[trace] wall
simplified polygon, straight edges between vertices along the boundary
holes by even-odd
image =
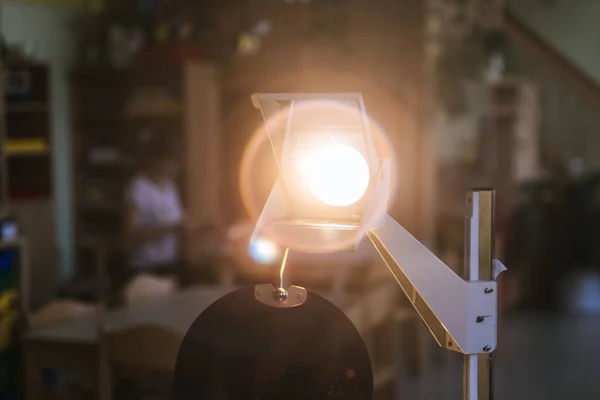
[[[600,18],[600,1],[594,0],[554,0],[550,2],[541,0],[508,0],[508,5],[511,11],[520,17],[542,36],[549,43],[553,45],[563,54],[567,56],[592,77],[600,83],[600,48],[598,40],[600,36],[600,26],[597,22]]]
[[[600,147],[600,136],[597,132],[600,121],[600,112],[580,92],[554,74],[538,59],[529,55],[519,47],[512,45],[510,60],[512,74],[528,79],[540,89],[541,107],[541,133],[543,150],[542,154],[544,163],[555,162],[565,162],[578,158],[584,161],[585,165],[590,168],[596,169],[600,168],[600,159],[597,154]]]
[[[52,112],[54,176],[55,207],[57,226],[56,232],[59,257],[60,278],[65,279],[73,270],[73,256],[72,251],[73,235],[71,209],[71,180],[68,90],[68,66],[73,52],[72,39],[69,31],[70,21],[74,12],[67,8],[29,4],[19,2],[3,1],[0,7],[0,27],[8,43],[21,43],[27,46],[33,46],[35,53],[39,59],[47,62],[51,65]]]
[[[558,161],[565,162],[577,158],[583,160],[587,167],[595,169],[600,168],[600,159],[597,154],[600,147],[600,137],[597,133],[597,128],[600,124],[600,115],[597,109],[577,90],[551,71],[536,57],[532,56],[518,46],[512,46],[510,63],[511,74],[528,78],[540,88],[542,121],[541,134],[543,145],[543,154],[545,163]],[[600,25],[596,24],[600,16],[600,1],[590,0],[555,0],[549,5],[540,0],[508,0],[509,8],[520,17],[543,38],[600,84],[600,48],[597,41],[600,36]]]

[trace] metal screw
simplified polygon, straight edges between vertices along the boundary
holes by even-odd
[[[482,316],[478,316],[476,319],[476,323],[482,323],[484,321],[484,317]]]
[[[287,301],[288,297],[288,293],[285,289],[281,288],[277,288],[273,293],[273,295],[274,299],[280,303],[283,303]]]
[[[256,292],[256,296],[261,296],[262,294],[262,290],[257,290]]]
[[[492,348],[488,345],[487,345],[483,347],[483,351],[485,352],[489,352],[491,349]]]
[[[449,347],[452,347],[453,346],[453,342],[451,341],[449,341],[448,344]]]
[[[492,288],[486,288],[485,290],[484,288],[484,293],[486,294],[490,294],[494,292],[494,289]]]
[[[297,296],[297,300],[299,301],[303,301],[304,297],[302,293],[298,293]]]

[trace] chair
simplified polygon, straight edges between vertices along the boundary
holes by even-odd
[[[42,327],[71,319],[89,316],[97,313],[98,309],[97,305],[70,299],[56,299],[43,306],[40,310],[26,315],[26,324],[29,329]],[[73,392],[84,390],[89,387],[85,377],[76,372],[70,371],[59,371],[46,369],[44,373],[44,384],[42,389],[45,397],[58,397],[73,396]]]
[[[93,278],[91,291],[99,305],[105,308],[113,308],[114,303],[119,303],[118,293],[114,292],[113,272],[121,270],[124,257],[123,240],[120,235],[107,235],[105,236],[86,236],[79,238],[78,245],[78,257],[79,261],[84,263],[82,270],[91,269]]]
[[[101,326],[99,330],[100,357],[99,396],[101,400],[108,400],[113,398],[114,393],[118,399],[123,394],[123,398],[134,399],[133,388],[119,384],[138,381],[149,381],[156,383],[171,384],[177,356],[184,335],[162,326],[147,324],[149,325],[139,325],[119,330],[111,330]]]
[[[39,310],[27,316],[28,328],[35,328],[52,324],[74,318],[90,315],[97,313],[98,309],[97,305],[69,299],[58,299],[52,301],[45,305]]]
[[[165,297],[174,293],[178,287],[175,277],[165,277],[155,276],[145,273],[141,273],[133,278],[127,285],[124,292],[125,301],[127,304],[148,298]]]

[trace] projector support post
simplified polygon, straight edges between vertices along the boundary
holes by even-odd
[[[468,281],[494,281],[493,269],[494,251],[494,215],[495,191],[488,189],[475,189],[467,194],[467,206],[468,214],[466,221],[464,279]],[[492,351],[488,353],[469,355],[463,355],[464,374],[463,387],[463,400],[493,400]]]
[[[494,190],[473,190],[467,195],[467,206],[465,252],[465,273],[459,276],[393,219],[388,215],[382,226],[366,232],[368,237],[440,347],[464,354],[464,373],[463,400],[492,400],[491,353],[496,349],[497,295],[497,285],[494,277],[506,268],[498,261],[493,259],[493,222]]]

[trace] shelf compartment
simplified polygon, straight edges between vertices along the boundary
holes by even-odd
[[[49,113],[16,112],[18,113],[9,113],[5,115],[6,123],[6,137],[9,139],[44,138],[48,139],[50,136],[50,118]]]
[[[123,218],[123,213],[103,212],[92,213],[86,212],[80,214],[78,219],[79,221],[79,231],[81,234],[94,236],[99,235],[116,235],[122,233],[124,219]]]
[[[9,201],[27,201],[50,197],[52,188],[51,165],[51,158],[47,155],[42,155],[39,157],[11,157],[7,159],[7,196]]]
[[[6,106],[10,107],[11,103],[32,102],[47,102],[49,99],[49,92],[48,67],[44,65],[29,64],[15,65],[9,64],[4,72],[4,97],[6,102]]]
[[[32,155],[41,154],[47,154],[49,150],[47,140],[43,139],[20,139],[16,140],[7,140],[3,145],[6,156]]]
[[[10,102],[5,104],[5,114],[22,113],[50,113],[50,107],[48,103],[42,102],[24,102],[14,103]]]

